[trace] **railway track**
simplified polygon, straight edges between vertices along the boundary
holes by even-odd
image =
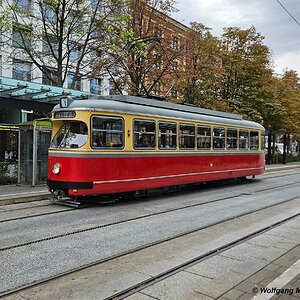
[[[95,261],[92,263],[86,264],[47,278],[42,280],[36,281],[30,284],[10,290],[0,292],[0,297],[10,295],[27,289],[31,287],[36,286],[75,272],[119,258],[151,247],[157,245],[203,230],[232,220],[274,207],[279,206],[286,203],[300,198],[298,197],[294,197],[284,201],[261,208],[227,218],[190,230],[165,238],[134,248],[106,258]],[[144,281],[106,299],[122,299],[154,283],[162,280],[172,275],[181,270],[219,253],[247,240],[293,219],[300,216],[300,212],[272,224],[227,244],[212,250],[192,260],[177,266],[150,279]],[[40,240],[0,249],[4,251],[27,245],[32,245],[46,240],[45,238]],[[64,235],[56,236],[49,239],[53,239],[63,237],[71,234],[75,234],[78,232],[75,232]],[[98,227],[88,229],[93,230],[104,226],[96,226]],[[79,232],[83,232],[88,230],[78,231]]]
[[[174,208],[152,213],[142,215],[127,219],[100,225],[94,226],[87,228],[75,230],[56,235],[43,238],[35,240],[9,246],[5,247],[0,247],[0,252],[31,245],[37,244],[42,242],[47,241],[58,239],[69,236],[104,228],[112,226],[126,223],[138,220],[149,218],[154,216],[161,215],[182,210],[209,204],[225,201],[245,195],[254,195],[254,194],[282,188],[283,187],[287,187],[299,184],[300,181],[292,183],[274,187],[259,189],[252,193],[241,193],[237,195],[225,197],[209,201],[204,201],[204,202],[186,205]],[[263,209],[281,204],[296,199],[291,197],[291,199],[285,200],[278,203],[274,204],[258,209],[248,212],[246,214],[255,212]],[[235,218],[245,215],[243,214],[232,217]],[[26,219],[26,217],[14,219],[19,220]],[[224,219],[222,222],[232,219]],[[204,228],[197,228],[196,231]],[[41,215],[47,215],[46,213]],[[12,219],[8,221],[14,221]]]
[[[48,215],[52,215],[76,210],[76,208],[72,207],[73,208],[69,208],[62,206],[62,209],[48,212],[47,211],[42,213],[33,213],[29,215],[17,217],[2,219],[4,220],[0,220],[0,223],[3,223],[12,221],[16,221],[26,219],[39,217]],[[35,209],[37,210],[41,208],[46,207],[52,208],[54,204],[50,203],[49,204],[29,206],[21,208],[12,209],[7,211],[1,211],[0,216],[2,212],[3,213],[9,214],[10,212],[21,211],[24,213],[24,210]],[[275,187],[260,189],[254,191],[254,192],[258,192],[265,191],[273,189],[280,188],[291,185],[289,184],[285,184],[283,185],[279,185]],[[293,175],[300,174],[300,172],[296,172],[298,173],[288,174],[281,174],[277,176],[273,176],[265,178],[263,180],[267,180],[279,177],[289,176]],[[195,204],[195,206],[206,204],[211,202],[211,203],[227,199],[227,197],[223,198],[222,198],[210,201],[206,201],[202,203]],[[90,203],[84,207],[80,208],[83,209],[89,208],[92,206],[99,205],[97,204]],[[236,197],[240,196],[244,194],[247,194],[247,192],[242,192],[242,193],[232,196],[233,198]],[[185,190],[180,192],[182,194],[188,192],[188,186]],[[177,208],[179,209],[183,209],[192,206],[184,206]],[[295,184],[300,183],[300,182],[295,182],[291,184]],[[226,183],[225,187],[226,186],[230,185],[230,183]],[[248,184],[245,181],[243,184]],[[222,186],[217,187],[222,189]],[[251,181],[248,182],[249,183],[251,183]]]
[[[105,298],[105,300],[120,300],[139,292],[148,287],[176,274],[205,260],[221,253],[234,247],[251,239],[255,237],[290,221],[300,216],[300,213],[298,213],[278,222],[272,224],[245,236],[237,239],[220,247],[215,248],[208,252],[192,259],[186,262],[176,266],[168,270],[141,282],[115,294],[114,294],[109,297]]]

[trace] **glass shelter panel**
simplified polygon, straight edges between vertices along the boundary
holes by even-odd
[[[19,140],[19,160],[18,181],[19,183],[36,185],[34,184],[39,183],[45,183],[47,176],[47,172],[48,150],[50,144],[51,136],[51,125],[49,121],[45,121],[43,125],[38,125],[39,122],[34,121],[27,125],[20,125]]]
[[[24,183],[31,184],[33,180],[33,128],[28,128],[24,129],[20,129],[19,150],[20,148],[19,155],[19,183]]]
[[[36,141],[37,145],[36,150],[36,169],[35,174],[36,178],[36,182],[46,182],[47,178],[48,164],[48,149],[50,144],[51,136],[51,131],[47,130],[38,130],[36,133]]]

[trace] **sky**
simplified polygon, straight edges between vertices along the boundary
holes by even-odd
[[[280,0],[286,9],[292,14],[296,21],[284,10],[276,0],[177,0],[176,8],[180,10],[171,16],[183,24],[188,25],[192,22],[197,22],[202,23],[206,26],[212,28],[213,35],[217,36],[221,35],[224,27],[238,27],[244,29],[248,28],[253,25],[256,29],[259,32],[265,37],[264,42],[271,50],[275,73],[282,74],[286,68],[296,70],[300,76],[300,0]]]

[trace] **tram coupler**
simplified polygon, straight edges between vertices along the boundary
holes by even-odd
[[[65,192],[62,190],[54,190],[53,193],[53,201],[60,200],[65,197]]]

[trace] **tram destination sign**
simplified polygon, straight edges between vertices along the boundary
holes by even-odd
[[[74,118],[76,115],[77,114],[73,111],[59,111],[61,112],[56,112],[54,113],[54,117],[55,119],[62,118]]]

